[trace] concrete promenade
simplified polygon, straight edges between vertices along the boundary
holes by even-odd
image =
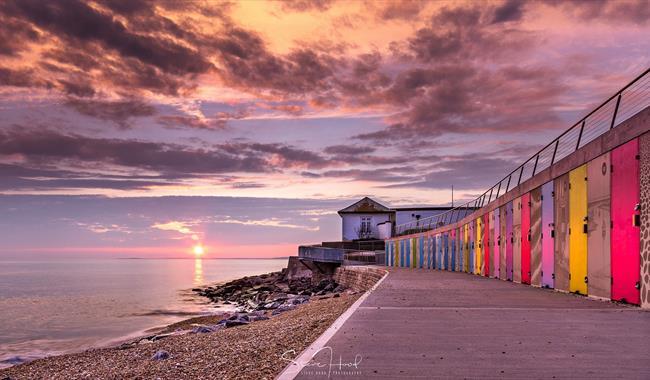
[[[461,273],[430,270],[389,268],[390,273],[324,346],[331,348],[333,366],[303,368],[297,379],[333,378],[337,379],[400,378],[503,378],[536,379],[598,378],[607,379],[650,379],[650,312],[641,309],[523,285]],[[314,357],[314,363],[330,364],[330,350],[323,350]],[[338,363],[353,363],[356,355],[359,368],[349,367],[340,372]]]

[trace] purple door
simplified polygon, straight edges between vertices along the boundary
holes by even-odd
[[[554,201],[553,192],[554,186],[553,181],[545,183],[542,187],[542,233],[541,237],[542,245],[542,287],[553,288],[554,284],[553,277],[554,279]]]
[[[611,299],[634,304],[640,304],[640,211],[639,174],[639,150],[638,139],[635,139],[613,150],[611,154],[611,214],[613,227],[611,233],[611,270],[612,274]]]
[[[542,203],[541,199],[542,191],[541,187],[532,190],[530,194],[531,201],[530,212],[530,237],[531,261],[530,265],[531,281],[531,285],[538,287],[542,285],[541,278],[542,254],[542,244],[541,240],[542,226]]]
[[[513,228],[513,201],[510,201],[506,206],[506,271],[506,277],[508,281],[513,281],[513,245],[514,241]]]

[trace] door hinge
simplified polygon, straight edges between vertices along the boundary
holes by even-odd
[[[586,275],[584,278],[584,281],[587,285],[588,283],[588,278]]]

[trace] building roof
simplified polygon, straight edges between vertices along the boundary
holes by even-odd
[[[390,213],[394,211],[391,209],[368,197],[364,197],[364,198],[357,202],[343,209],[338,211],[339,214],[360,213]]]
[[[441,206],[419,207],[415,206],[411,207],[404,207],[390,208],[368,197],[364,197],[363,199],[343,209],[338,211],[338,215],[346,214],[365,213],[379,213],[383,214],[388,213],[394,213],[398,211],[447,211],[453,209],[453,207],[445,206]]]
[[[420,207],[415,206],[413,207],[400,207],[394,208],[391,210],[400,211],[409,211],[424,210],[437,211],[435,210],[445,211],[453,209],[453,207],[445,206]]]

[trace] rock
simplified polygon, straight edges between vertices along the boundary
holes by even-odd
[[[227,328],[243,325],[249,324],[250,323],[249,321],[241,320],[226,320],[224,326]]]
[[[154,360],[165,360],[169,358],[170,356],[170,355],[167,351],[163,350],[159,350],[153,355],[151,359]]]
[[[267,309],[274,309],[278,308],[281,304],[280,302],[272,302],[264,305],[264,308]]]
[[[261,316],[255,316],[251,317],[250,321],[253,322],[263,320],[267,320],[270,318],[264,315],[259,315]]]
[[[340,294],[339,293],[335,293],[333,296],[333,298],[339,298],[340,296]]]
[[[305,303],[309,301],[309,297],[302,296],[293,299],[286,303],[289,303],[287,304],[297,305]]]
[[[166,338],[167,337],[173,335],[172,333],[165,333],[167,334],[162,334],[156,335],[151,338],[149,338],[153,341],[155,341]]]
[[[137,344],[133,342],[126,342],[128,343],[123,343],[116,348],[119,350],[123,350],[132,348],[136,346]]]
[[[272,315],[277,315],[284,312],[295,309],[297,307],[294,305],[282,305],[276,309],[272,312]]]
[[[210,333],[214,332],[218,330],[217,326],[199,325],[192,330],[192,333],[198,334]]]

